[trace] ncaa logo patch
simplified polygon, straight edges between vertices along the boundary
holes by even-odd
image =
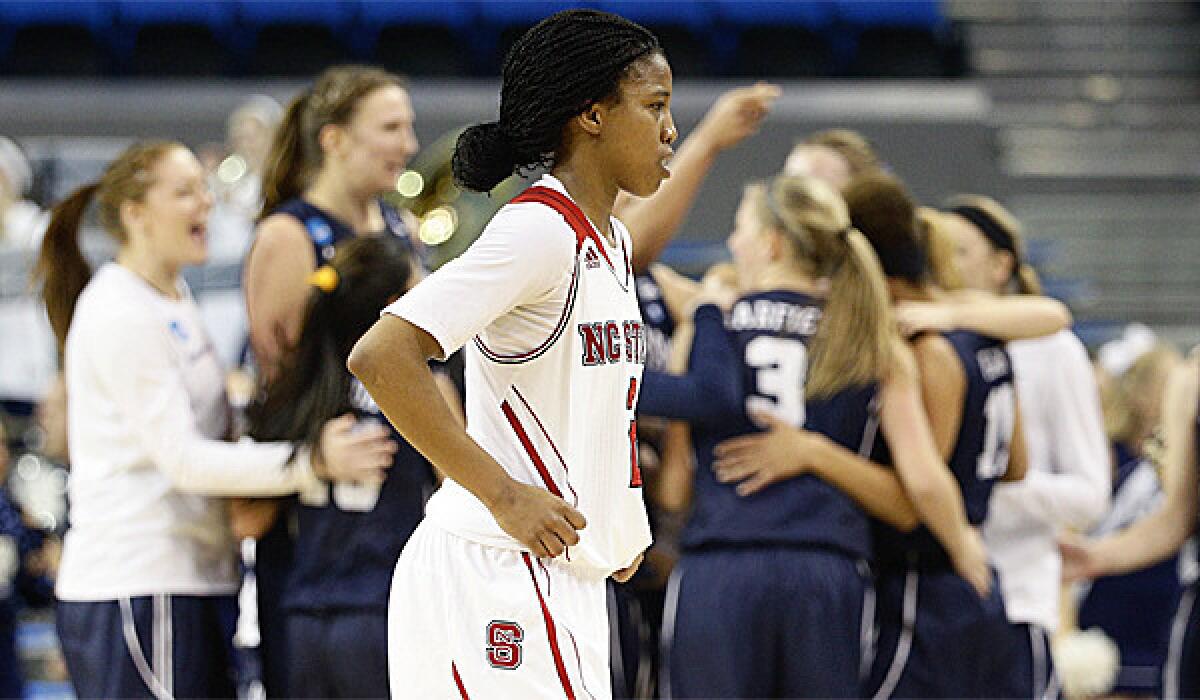
[[[516,622],[495,620],[488,624],[486,632],[486,654],[488,662],[494,668],[509,670],[518,668],[522,661],[522,644],[524,636],[523,629]]]

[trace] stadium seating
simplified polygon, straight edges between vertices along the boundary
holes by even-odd
[[[179,76],[261,75],[308,76],[337,61],[352,60],[378,63],[396,71],[417,76],[494,76],[505,53],[522,31],[549,14],[568,7],[592,7],[617,13],[650,27],[661,39],[678,77],[730,75],[781,78],[846,77],[941,77],[961,71],[954,28],[944,19],[938,0],[688,0],[668,1],[627,0],[490,2],[483,0],[70,0],[0,0],[0,73],[20,75],[98,75]]]

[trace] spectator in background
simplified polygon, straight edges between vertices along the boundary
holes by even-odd
[[[815,133],[796,143],[784,164],[783,173],[790,175],[810,175],[823,180],[838,189],[844,188],[851,180],[881,167],[881,162],[868,140],[857,132],[847,129],[831,129]]]
[[[242,102],[230,115],[227,121],[225,146],[227,153],[215,167],[210,180],[215,200],[210,226],[210,245],[212,256],[216,259],[240,260],[246,253],[253,236],[254,226],[262,206],[262,179],[267,156],[274,133],[282,117],[282,108],[274,99],[263,95],[254,95]]]
[[[1105,427],[1114,455],[1112,507],[1090,535],[1098,538],[1123,529],[1163,504],[1163,494],[1155,460],[1162,456],[1152,443],[1161,421],[1161,407],[1168,377],[1182,361],[1177,350],[1158,343],[1132,357],[1130,367],[1113,367],[1114,384],[1104,397]],[[1118,644],[1120,667],[1113,693],[1125,696],[1162,697],[1162,669],[1166,660],[1172,620],[1182,592],[1179,557],[1175,556],[1143,570],[1122,576],[1101,578],[1079,592],[1078,628],[1083,629],[1100,628]]]
[[[22,284],[15,289],[0,290],[0,399],[33,402],[41,395],[55,370],[55,356],[53,340],[41,310]],[[33,173],[29,162],[18,145],[10,139],[0,136],[0,267],[24,271],[28,260],[40,243],[49,217],[36,203],[25,198],[32,187]]]
[[[20,661],[17,654],[16,639],[17,614],[24,605],[44,606],[53,603],[53,585],[46,576],[46,563],[41,555],[43,540],[41,533],[28,527],[22,514],[11,498],[6,485],[10,461],[4,416],[0,413],[0,698],[24,698]]]
[[[377,482],[396,448],[382,428],[354,431],[353,419],[345,417],[326,422],[317,442],[227,443],[230,411],[223,389],[223,374],[180,270],[206,261],[205,228],[211,201],[200,164],[187,148],[171,141],[133,144],[108,166],[99,182],[81,187],[55,209],[35,271],[64,359],[71,466],[68,484],[71,508],[57,585],[59,635],[75,691],[81,697],[229,697],[234,693],[227,660],[238,574],[221,496],[282,494],[322,487],[320,476]],[[92,273],[78,246],[82,214],[92,199],[98,200],[100,223],[118,242],[117,260]]]
[[[32,251],[38,247],[50,217],[37,204],[25,198],[33,186],[33,174],[30,164],[19,146],[11,139],[0,136],[0,251],[11,249]]]
[[[1077,337],[1067,329],[1047,337],[1010,343],[1008,349],[1013,363],[1030,468],[1024,481],[996,486],[984,535],[999,575],[1019,665],[1002,694],[1007,697],[1037,697],[1057,691],[1049,640],[1057,628],[1061,563],[1055,539],[1064,528],[1087,529],[1104,514],[1110,489],[1109,460],[1097,388],[1086,351]],[[1019,222],[993,199],[975,195],[955,196],[938,220],[942,232],[956,244],[956,265],[964,286],[999,295],[1041,295],[1041,287],[1035,271],[1026,260],[1023,234]]]

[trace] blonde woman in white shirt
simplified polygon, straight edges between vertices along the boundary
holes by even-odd
[[[35,271],[63,357],[67,389],[68,437],[73,466],[68,486],[71,509],[57,586],[59,633],[72,682],[79,697],[233,697],[227,652],[238,582],[235,549],[220,496],[281,495],[319,487],[322,476],[379,482],[395,448],[382,428],[354,431],[353,417],[337,418],[324,426],[317,446],[282,443],[227,442],[231,416],[224,392],[223,373],[180,270],[207,260],[206,223],[212,202],[201,165],[187,148],[171,141],[132,145],[109,166],[98,183],[82,187],[56,208]],[[120,243],[116,260],[91,273],[78,241],[81,218],[92,199],[97,201],[100,224]]]

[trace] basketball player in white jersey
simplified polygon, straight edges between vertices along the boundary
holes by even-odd
[[[348,363],[401,434],[448,476],[398,562],[389,607],[389,672],[394,697],[611,698],[605,579],[631,576],[650,540],[636,460],[635,408],[645,351],[631,268],[631,237],[610,211],[619,190],[648,197],[665,177],[676,131],[669,111],[672,74],[655,37],[640,26],[606,13],[574,9],[543,20],[517,41],[505,61],[499,121],[470,127],[459,139],[454,158],[455,177],[467,188],[486,192],[517,170],[545,164],[551,172],[500,211],[472,247],[393,304],[357,345]],[[457,428],[425,362],[467,346],[467,428]]]

